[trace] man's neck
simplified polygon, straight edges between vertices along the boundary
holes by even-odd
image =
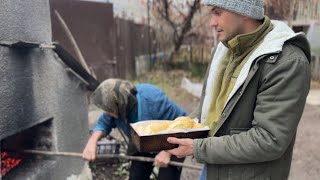
[[[259,27],[260,26],[263,24],[263,20],[247,19],[244,22],[244,34],[249,33],[256,31]]]

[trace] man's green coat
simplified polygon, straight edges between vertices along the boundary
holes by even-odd
[[[251,56],[241,71],[234,88],[230,95],[216,127],[214,136],[203,139],[195,139],[193,142],[193,151],[195,159],[199,162],[206,164],[207,168],[207,180],[224,179],[232,180],[263,179],[273,179],[278,180],[287,179],[289,174],[292,157],[292,153],[298,124],[304,109],[306,99],[310,86],[310,49],[307,40],[303,34],[296,34],[288,27],[282,23],[277,21],[272,21],[274,29],[266,35],[263,41]],[[220,43],[216,50],[205,79],[199,110],[192,115],[198,118],[201,122],[205,122],[209,109],[211,89],[213,85],[215,70],[219,62],[219,58],[222,57],[227,48]]]

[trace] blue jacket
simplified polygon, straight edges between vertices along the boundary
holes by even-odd
[[[148,84],[140,84],[136,85],[137,91],[138,114],[130,113],[129,119],[131,124],[132,123],[147,120],[172,120],[180,116],[186,116],[186,112],[169,99],[160,89],[152,85]],[[104,135],[109,135],[112,129],[113,128],[117,127],[123,130],[124,133],[130,138],[130,128],[125,120],[117,119],[111,121],[111,117],[103,113],[99,118],[97,123],[93,131],[104,131]]]

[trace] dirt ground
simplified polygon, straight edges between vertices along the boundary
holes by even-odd
[[[303,179],[308,180],[318,180],[320,175],[320,153],[319,155],[320,149],[320,120],[320,106],[316,106],[306,105],[301,121],[299,125],[293,154],[293,158],[290,175],[290,180],[299,180]]]
[[[313,106],[307,104],[304,111],[301,121],[299,125],[293,154],[293,158],[289,180],[299,180],[303,179],[310,180],[315,180],[319,179],[320,173],[320,136],[320,106]],[[179,87],[178,83],[172,85],[169,90],[167,86],[160,85],[160,88],[164,89],[168,96],[189,113],[197,106],[199,99],[192,96]],[[126,179],[127,175],[125,174],[121,176],[115,174],[114,172],[119,172],[119,168],[121,164],[97,164],[93,163],[92,169],[93,175],[93,179],[100,180]],[[183,169],[180,180],[193,180],[198,179],[200,172],[199,170],[184,168]],[[97,116],[100,112],[95,109],[91,109],[89,116],[89,124],[93,124]],[[186,158],[185,163],[202,166],[190,158]],[[175,74],[174,77],[177,82],[182,79]],[[312,88],[320,88],[318,84]],[[113,133],[117,136],[116,132]],[[182,75],[178,73],[180,77]],[[169,74],[169,79],[171,74]]]

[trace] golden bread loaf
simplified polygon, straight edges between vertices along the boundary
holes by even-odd
[[[145,127],[144,132],[148,134],[154,134],[160,131],[166,130],[168,127],[170,123],[171,122],[153,122],[155,123],[151,123]]]
[[[188,129],[193,127],[195,123],[196,122],[192,119],[188,117],[182,116],[177,118],[171,123],[167,129],[167,130],[180,129]]]
[[[197,123],[192,119],[188,117],[182,116],[181,116],[172,121],[166,121],[162,122],[156,121],[158,122],[152,122],[147,125],[140,125],[135,128],[136,131],[140,134],[147,135],[151,135],[156,134],[161,131],[170,131],[180,129],[187,129],[198,128],[202,128],[205,126],[201,125],[203,124]]]
[[[199,123],[195,123],[193,127],[191,128],[203,128],[204,126],[203,125]]]

